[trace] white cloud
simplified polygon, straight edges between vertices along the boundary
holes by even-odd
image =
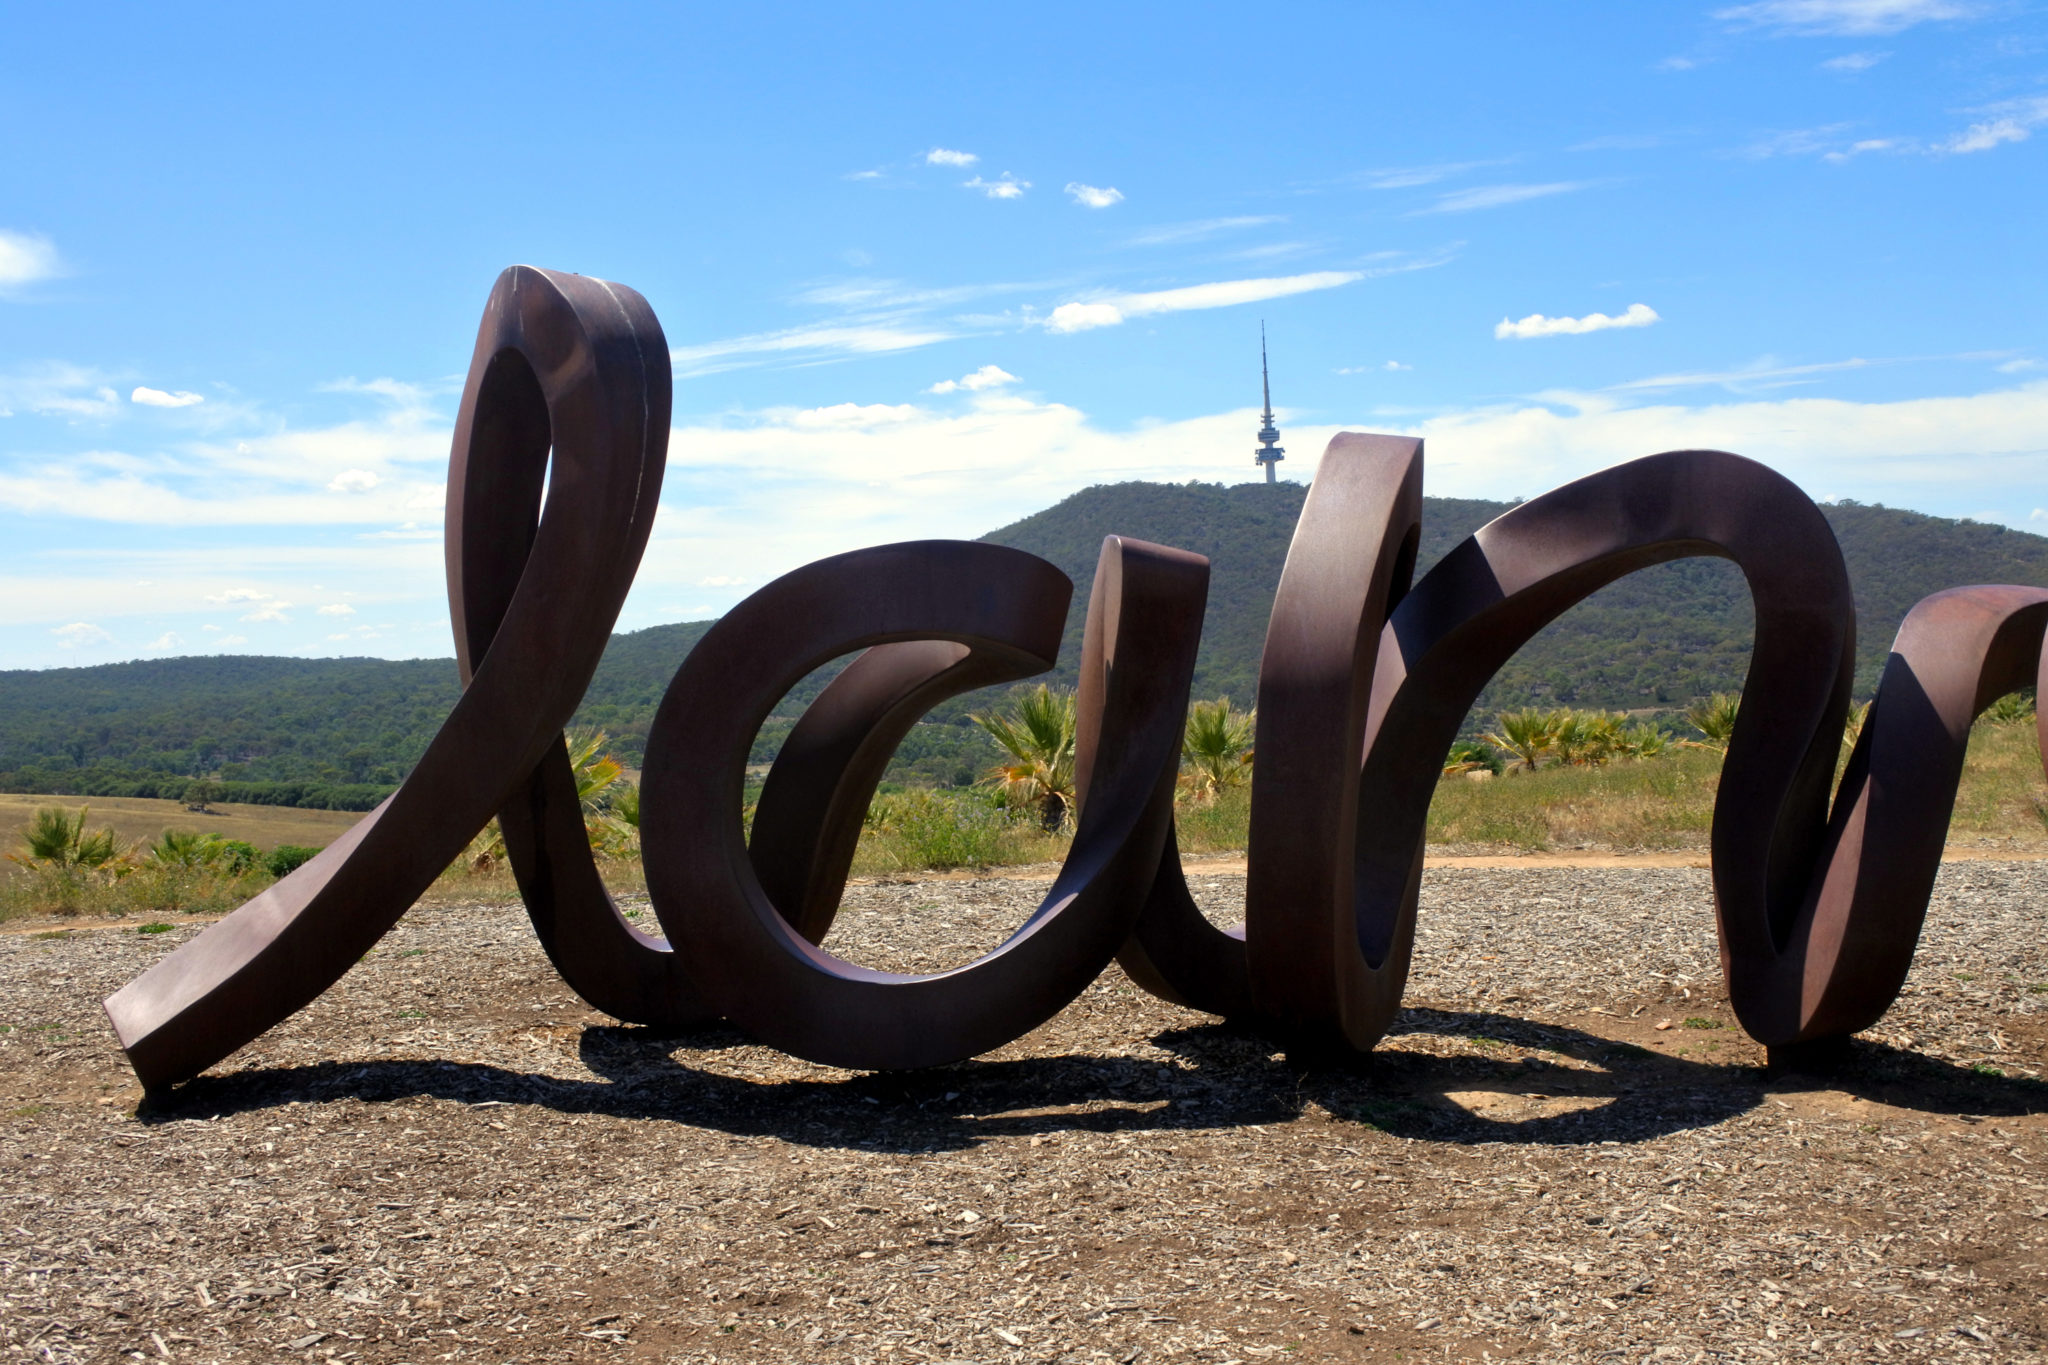
[[[109,632],[97,625],[80,621],[52,629],[51,633],[58,637],[60,643],[66,647],[74,650],[112,643],[114,638]]]
[[[1934,151],[1949,154],[1965,154],[1989,150],[2004,143],[2023,141],[2030,137],[2034,129],[2048,123],[2048,97],[2036,97],[1986,107],[1983,111],[1996,116],[1979,122],[1935,145]]]
[[[847,180],[856,181],[879,179],[883,177],[883,171],[870,169],[846,173],[842,178]]]
[[[1859,72],[1871,69],[1887,58],[1890,54],[1886,52],[1874,52],[1862,51],[1847,53],[1831,58],[1820,63],[1822,69],[1840,72]]]
[[[1070,302],[1055,308],[1045,321],[1046,329],[1058,333],[1067,333],[1120,324],[1129,318],[1175,312],[1224,307],[1338,287],[1366,278],[1367,271],[1329,271],[1290,276],[1215,282],[1176,289],[1117,295],[1102,300]]]
[[[254,589],[238,588],[228,590],[218,594],[207,595],[206,601],[218,605],[224,605],[242,602],[258,602],[270,598],[271,594]]]
[[[947,379],[934,384],[926,392],[937,395],[946,394],[961,390],[977,392],[1016,382],[1016,377],[992,364],[982,366],[978,370],[957,380]]]
[[[1360,177],[1367,188],[1385,190],[1419,187],[1451,178],[1469,171],[1500,163],[1496,161],[1469,161],[1367,171]]]
[[[998,200],[1012,200],[1020,198],[1031,186],[1031,182],[1016,179],[1011,173],[1006,171],[998,179],[991,181],[978,176],[964,183],[965,187],[979,190],[988,198]]]
[[[1045,324],[1048,330],[1058,333],[1069,333],[1122,324],[1127,315],[1115,304],[1104,302],[1089,303],[1069,302],[1058,306],[1048,315]]]
[[[1659,315],[1644,303],[1631,304],[1621,315],[1612,316],[1601,313],[1591,313],[1579,318],[1533,314],[1516,321],[1504,319],[1493,328],[1496,339],[1528,339],[1559,335],[1576,335],[1611,329],[1649,326],[1660,320]]]
[[[331,603],[320,606],[317,610],[319,614],[325,616],[346,617],[356,614],[356,608],[346,603]]]
[[[1861,36],[1893,34],[1925,22],[1967,19],[1984,12],[1981,5],[1960,0],[1761,0],[1714,11],[1714,17],[1739,28],[1761,27],[1784,33],[1805,36]]]
[[[2024,373],[2044,368],[2044,362],[2031,358],[2016,358],[2003,362],[1995,367],[1998,372],[2009,374]]]
[[[375,471],[364,469],[348,469],[342,471],[327,483],[329,490],[346,493],[365,493],[377,487],[383,481]]]
[[[1422,213],[1450,213],[1489,209],[1572,192],[1586,188],[1593,182],[1573,181],[1535,184],[1511,184],[1477,187],[1442,195],[1432,207],[1418,211]]]
[[[287,601],[273,601],[260,606],[258,610],[243,615],[239,619],[245,622],[260,623],[289,623],[291,619],[285,612],[294,605]]]
[[[968,152],[940,147],[934,147],[925,153],[925,163],[931,165],[941,165],[953,167],[968,167],[979,161],[978,155]]]
[[[808,430],[862,430],[907,421],[919,415],[920,410],[913,405],[861,404],[848,402],[811,409],[774,409],[779,417],[795,427]]]
[[[216,643],[222,646],[242,645],[248,643],[247,637],[237,634],[222,636]]]
[[[174,632],[165,632],[155,640],[144,646],[145,652],[161,652],[181,648],[184,644],[182,638]]]
[[[1096,209],[1106,208],[1123,201],[1125,197],[1120,191],[1112,187],[1097,187],[1070,181],[1065,187],[1065,192],[1074,198],[1081,205]]]
[[[810,351],[826,355],[859,355],[887,353],[917,348],[951,339],[956,332],[941,325],[898,317],[887,319],[859,319],[805,326],[673,348],[670,355],[679,377],[698,377],[761,361],[747,357],[797,356]]]
[[[63,362],[52,361],[33,364],[8,374],[0,374],[0,409],[24,410],[42,415],[101,418],[113,416],[122,409],[118,393],[110,386],[107,376],[96,370]]]
[[[131,392],[130,399],[133,404],[163,408],[180,408],[198,405],[205,401],[203,396],[197,393],[186,391],[171,392],[139,385]]]
[[[1826,161],[1840,163],[1869,152],[1943,156],[1984,152],[2005,144],[2024,141],[2048,122],[2048,95],[1989,104],[1970,111],[1987,116],[1948,137],[1933,141],[1916,137],[1894,136],[1856,140],[1843,145],[1849,124],[1840,123],[1774,134],[1734,153],[1752,159],[1792,155],[1819,155]]]
[[[1223,233],[1288,221],[1283,215],[1249,215],[1202,220],[1187,223],[1166,225],[1144,230],[1128,239],[1128,244],[1138,246],[1173,245],[1202,240]]]
[[[0,229],[0,290],[6,290],[53,277],[61,272],[60,259],[52,243],[43,236]]]
[[[1551,402],[1455,413],[1424,421],[1414,431],[1429,440],[1433,493],[1468,497],[1531,493],[1613,463],[1662,450],[1701,448],[1728,449],[1764,462],[1806,487],[1915,507],[1957,499],[2001,500],[2018,509],[2038,504],[2048,487],[2048,380],[1984,394],[1866,403],[1815,397],[1744,401],[1698,406],[1662,404],[1628,408],[1607,395],[1556,395]]]
[[[711,575],[697,579],[697,586],[722,587],[742,586],[751,581],[745,577],[729,575]]]
[[[1750,366],[1726,371],[1684,372],[1653,376],[1610,386],[1609,392],[1658,391],[1689,387],[1719,386],[1738,392],[1766,391],[1810,382],[1819,375],[1866,368],[1871,362],[1861,358],[1788,366],[1778,364],[1773,357],[1765,357]]]

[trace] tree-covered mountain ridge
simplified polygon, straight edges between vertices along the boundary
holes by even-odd
[[[192,776],[211,775],[229,783],[228,797],[362,809],[404,778],[458,695],[453,660],[310,659],[222,655],[0,673],[0,790],[175,796]],[[1102,537],[1116,533],[1197,551],[1212,560],[1212,581],[1194,692],[1252,705],[1267,616],[1307,488],[1294,484],[1125,483],[1094,486],[983,538],[1046,557],[1076,581],[1075,605],[1054,682],[1072,685],[1083,613]],[[1629,576],[1568,611],[1510,660],[1480,699],[1478,715],[1525,704],[1648,710],[1679,708],[1695,697],[1742,686],[1754,615],[1740,571],[1724,560],[1701,558],[1661,565]],[[1858,613],[1856,691],[1861,698],[1873,691],[1897,625],[1914,602],[1942,588],[1989,581],[2048,587],[2048,539],[1996,525],[1845,501],[1822,506],[1849,567]],[[667,681],[710,622],[687,622],[615,635],[575,721],[611,731],[624,757],[637,757]],[[948,704],[905,742],[901,771],[914,779],[964,781],[981,759],[964,700]],[[1426,497],[1418,576],[1510,502]],[[831,670],[800,684],[764,730],[758,753],[765,756]]]

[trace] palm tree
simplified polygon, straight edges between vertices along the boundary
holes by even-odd
[[[24,829],[23,838],[28,854],[8,854],[9,860],[28,865],[42,864],[63,869],[70,868],[101,867],[118,859],[122,853],[113,830],[104,827],[89,834],[85,828],[90,807],[81,807],[75,818],[58,808],[39,809],[31,823]]]
[[[608,732],[601,729],[593,731],[572,731],[565,738],[580,804],[586,818],[604,813],[610,804],[609,790],[623,774],[623,766],[605,749],[609,742]]]
[[[1014,806],[1036,806],[1044,830],[1056,833],[1076,800],[1074,751],[1076,724],[1075,695],[1041,684],[1018,700],[1011,711],[999,714],[973,714],[969,718],[987,732],[1010,757],[988,770],[984,779],[1001,789],[1006,802]]]
[[[1540,755],[1550,749],[1555,733],[1562,721],[1562,715],[1526,708],[1516,712],[1501,713],[1497,718],[1497,729],[1479,736],[1484,742],[1513,756],[1517,761],[1508,768],[1511,773],[1538,770]]]
[[[149,861],[157,864],[189,868],[200,867],[210,863],[218,855],[220,839],[218,835],[204,835],[191,831],[166,829],[159,840],[149,846],[147,854]]]
[[[1187,768],[1181,779],[1199,802],[1212,803],[1223,790],[1244,784],[1250,777],[1257,712],[1234,712],[1228,697],[1214,702],[1195,702],[1190,707],[1184,734],[1183,755]]]
[[[1667,745],[1668,738],[1664,731],[1654,725],[1642,722],[1634,722],[1619,730],[1615,744],[1615,751],[1624,757],[1632,759],[1647,759],[1659,756]]]
[[[1711,697],[1697,701],[1687,711],[1687,721],[1706,738],[1702,741],[1685,741],[1688,747],[1709,748],[1725,752],[1730,742],[1741,702],[1741,693],[1715,693]]]

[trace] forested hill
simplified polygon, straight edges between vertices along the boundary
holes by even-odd
[[[1742,686],[1755,619],[1741,572],[1725,560],[1689,559],[1644,570],[1615,583],[1563,615],[1511,660],[1480,700],[1481,711],[1528,703],[1628,709],[1682,706],[1694,697]],[[1194,693],[1252,701],[1265,624],[1306,488],[1300,484],[1168,485],[1135,482],[1093,487],[984,538],[1042,555],[1076,579],[1076,603],[1085,603],[1102,537],[1115,533],[1194,550],[1212,559],[1212,586]],[[1822,507],[1846,558],[1857,606],[1857,696],[1873,691],[1898,625],[1915,601],[1944,588],[1983,582],[2048,586],[2048,539],[2008,528],[1844,501]],[[1417,576],[1510,503],[1425,497]],[[1078,655],[1080,623],[1076,612],[1062,657],[1061,675],[1071,682]]]
[[[175,796],[192,775],[211,774],[231,783],[229,798],[365,809],[408,772],[456,700],[453,660],[304,659],[215,656],[0,674],[0,790]],[[1301,484],[1183,485],[1127,483],[1091,488],[984,538],[1045,556],[1076,579],[1075,605],[1058,678],[1071,685],[1084,607],[1101,539],[1115,532],[1209,555],[1214,571],[1195,694],[1251,702],[1270,603],[1306,490]],[[1510,662],[1480,701],[1480,713],[1525,703],[1630,709],[1681,707],[1695,696],[1741,687],[1754,619],[1739,571],[1721,560],[1687,560],[1634,574],[1569,611]],[[2048,538],[1887,508],[1845,503],[1824,507],[1848,562],[1858,606],[1858,696],[1869,695],[1904,611],[1929,592],[1969,583],[2002,582],[2048,586]],[[625,756],[635,758],[667,681],[709,623],[665,625],[614,637],[576,722],[610,729]],[[1508,503],[1427,498],[1419,573]],[[956,741],[933,731],[905,744],[920,773],[950,781],[972,766]],[[823,681],[814,676],[792,694],[790,712]],[[941,714],[958,722],[965,705],[953,702]],[[763,735],[770,744],[785,726],[777,721]]]

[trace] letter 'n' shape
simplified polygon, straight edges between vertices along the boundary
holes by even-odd
[[[658,502],[669,425],[671,380],[666,344],[653,312],[637,292],[596,279],[516,266],[500,275],[487,304],[456,425],[448,490],[448,552],[457,646],[468,687],[401,789],[314,859],[178,949],[107,1000],[106,1010],[140,1080],[153,1088],[193,1077],[319,996],[378,941],[502,806],[527,787],[587,689],[637,567]]]

